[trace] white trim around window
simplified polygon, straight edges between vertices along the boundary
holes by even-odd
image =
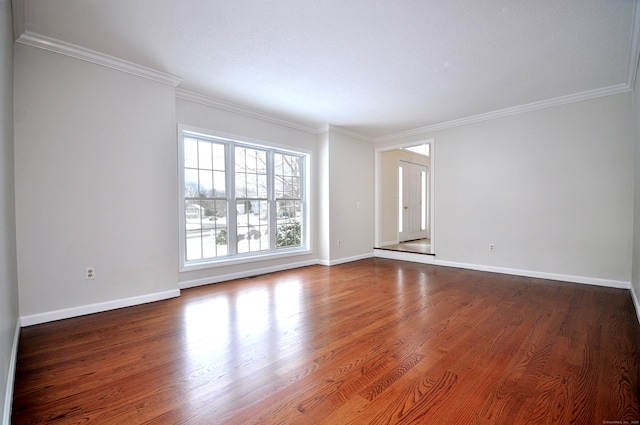
[[[307,254],[311,254],[311,152],[272,143],[178,124],[179,210],[179,232],[180,272]]]

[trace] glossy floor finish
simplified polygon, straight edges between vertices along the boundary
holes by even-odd
[[[13,411],[13,424],[55,423],[60,424],[258,424],[600,424],[610,421],[639,421],[639,326],[628,291],[465,270],[376,258],[329,267],[315,266],[185,290],[180,298],[25,328],[20,339]]]
[[[421,239],[412,241],[402,242],[398,244],[384,246],[376,249],[382,249],[396,251],[416,253],[423,254],[433,254],[431,244],[429,239]]]

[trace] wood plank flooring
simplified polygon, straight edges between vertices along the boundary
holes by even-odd
[[[329,267],[315,266],[185,290],[179,298],[25,328],[20,337],[12,420],[14,424],[378,424],[583,424],[632,423],[640,421],[640,330],[629,291],[441,267],[376,258]]]

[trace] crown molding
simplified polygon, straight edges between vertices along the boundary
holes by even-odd
[[[16,42],[22,44],[46,50],[110,68],[154,81],[174,87],[181,83],[182,78],[162,72],[118,58],[48,37],[26,31],[21,34],[16,40]]]
[[[628,84],[621,84],[608,87],[555,98],[514,107],[454,120],[418,128],[388,135],[375,138],[375,143],[385,142],[413,136],[421,135],[427,133],[452,128],[494,119],[516,115],[524,113],[577,102],[628,92],[632,90]]]
[[[201,104],[207,106],[246,116],[268,122],[284,126],[309,133],[318,134],[322,133],[322,128],[311,127],[300,123],[286,120],[252,109],[227,102],[208,96],[180,88],[176,88],[176,97],[185,100]]]
[[[14,40],[18,43],[58,53],[162,83],[176,88],[176,97],[213,107],[314,134],[318,134],[330,131],[373,143],[378,143],[422,135],[426,133],[547,108],[631,91],[635,88],[640,58],[640,6],[634,1],[634,19],[631,42],[629,65],[627,75],[627,83],[528,104],[435,124],[377,137],[367,137],[330,124],[315,127],[282,119],[269,114],[186,90],[176,87],[182,82],[182,78],[75,45],[27,31],[26,32],[25,0],[11,0],[13,20]]]
[[[327,124],[323,132],[331,132],[340,134],[346,136],[364,141],[371,143],[375,143],[375,139],[356,133],[350,131],[335,125]]]
[[[419,135],[426,133],[460,126],[537,110],[612,95],[633,91],[637,82],[637,74],[640,61],[640,9],[637,2],[634,2],[634,19],[631,40],[631,45],[627,78],[627,83],[555,98],[487,113],[441,123],[378,137],[373,140],[378,143]]]

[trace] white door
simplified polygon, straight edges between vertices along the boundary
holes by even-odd
[[[399,242],[425,238],[427,237],[426,219],[427,206],[427,166],[416,164],[404,161],[399,161],[399,200],[398,209],[399,221],[398,225],[399,229]]]

